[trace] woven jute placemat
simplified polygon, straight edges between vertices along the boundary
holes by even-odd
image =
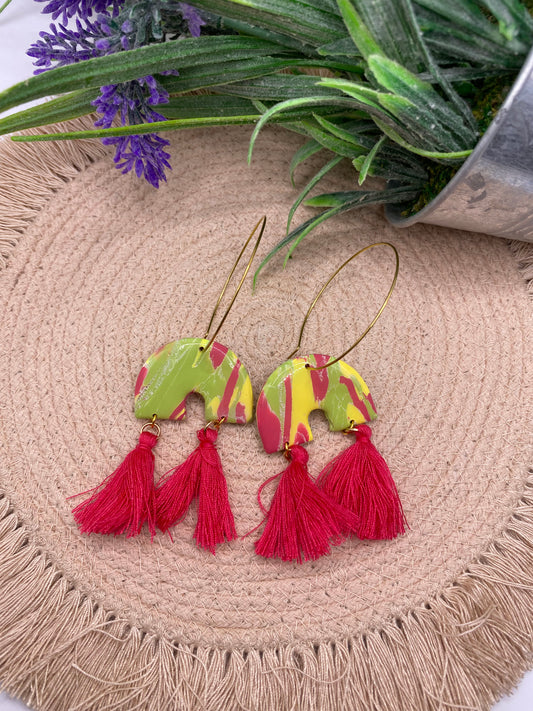
[[[295,194],[287,178],[288,163],[301,138],[277,128],[266,131],[258,143],[252,168],[244,165],[249,131],[234,128],[182,133],[173,137],[174,170],[159,191],[114,170],[104,148],[94,142],[0,145],[0,363],[0,641],[0,677],[6,689],[38,709],[63,710],[189,709],[417,711],[423,709],[486,709],[531,666],[533,645],[533,539],[531,299],[527,285],[533,269],[533,246],[422,225],[398,232],[385,222],[380,209],[366,209],[325,223],[306,240],[284,270],[277,258],[262,273],[254,294],[248,282],[217,339],[238,353],[249,370],[256,398],[267,376],[294,348],[301,320],[318,287],[347,256],[377,239],[393,242],[401,256],[400,276],[391,302],[372,331],[346,360],[359,371],[371,389],[379,414],[373,438],[393,472],[411,530],[393,541],[346,541],[320,560],[299,565],[255,556],[254,535],[219,546],[216,556],[194,546],[194,511],[168,536],[109,537],[81,535],[72,517],[70,495],[97,485],[135,444],[140,423],[133,416],[133,388],[140,365],[158,346],[177,338],[202,335],[219,290],[244,239],[263,213],[269,218],[260,257],[283,235],[287,213]],[[389,255],[374,250],[341,274],[317,308],[306,329],[303,351],[340,353],[364,327],[386,293],[394,268]],[[283,457],[264,454],[255,426],[226,426],[218,441],[239,534],[247,533],[262,521],[256,498],[257,486],[283,468]],[[193,396],[185,422],[166,423],[155,455],[159,474],[179,463],[195,447],[195,432],[203,422],[202,400]],[[348,442],[317,413],[311,419],[315,439],[308,447],[313,475]],[[350,172],[339,172],[335,186],[352,181]]]

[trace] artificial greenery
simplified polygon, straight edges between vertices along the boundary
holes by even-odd
[[[194,7],[172,0],[144,1],[134,0],[51,0],[44,10],[65,18],[79,14],[76,32],[60,24],[30,49],[42,73],[0,94],[0,112],[40,97],[56,97],[45,103],[0,119],[0,134],[45,125],[99,111],[102,115],[92,131],[12,136],[17,141],[52,140],[98,137],[116,146],[116,162],[123,171],[134,169],[156,186],[164,178],[169,156],[162,150],[168,143],[157,135],[167,130],[230,124],[255,124],[250,141],[249,161],[257,135],[266,123],[275,121],[308,138],[292,159],[291,180],[298,166],[313,155],[323,154],[323,165],[295,201],[288,217],[287,233],[262,264],[287,246],[287,259],[308,232],[329,217],[371,203],[406,203],[418,209],[436,193],[469,155],[494,114],[532,46],[533,21],[527,5],[517,0],[245,0],[195,0]],[[361,189],[307,197],[325,175],[342,160],[352,161]],[[295,211],[302,203],[322,210],[297,227],[291,228]],[[367,176],[383,178],[388,186],[381,190],[364,190]],[[117,114],[123,125],[115,126]]]

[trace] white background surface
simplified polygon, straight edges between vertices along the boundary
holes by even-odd
[[[25,51],[38,37],[38,32],[48,27],[50,17],[39,14],[43,5],[32,0],[12,0],[11,4],[0,16],[0,91],[14,83],[30,76],[33,72],[33,66],[30,58],[25,55]],[[494,707],[494,711],[533,711],[533,672],[529,672],[524,678],[513,696],[503,699]],[[11,699],[4,693],[0,692],[0,711],[27,711],[28,707],[16,700]],[[444,711],[449,707],[442,707]]]

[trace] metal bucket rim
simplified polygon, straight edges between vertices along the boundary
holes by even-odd
[[[423,222],[425,217],[433,212],[454,190],[456,185],[463,180],[464,174],[469,172],[470,168],[483,154],[497,132],[503,119],[517,96],[533,72],[533,47],[529,53],[508,94],[486,131],[481,137],[471,153],[453,177],[441,191],[426,205],[419,212],[404,218],[399,211],[403,208],[396,204],[385,204],[385,214],[388,220],[393,224],[400,227],[406,227],[421,221]]]

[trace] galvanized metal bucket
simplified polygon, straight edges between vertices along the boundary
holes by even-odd
[[[421,222],[491,234],[497,236],[533,242],[533,54],[532,50],[505,101],[472,153],[450,182],[430,203],[417,213],[406,218],[401,217],[402,206],[386,205],[386,215],[390,222],[399,228]]]

